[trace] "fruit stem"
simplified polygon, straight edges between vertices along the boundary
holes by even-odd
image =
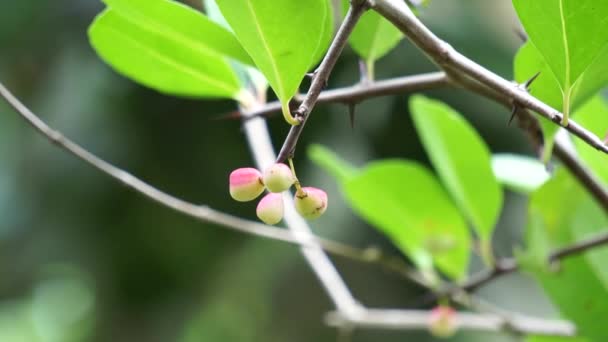
[[[296,194],[301,194],[302,192],[301,184],[300,183],[298,178],[297,177],[292,157],[288,158],[289,165],[293,174],[294,178],[295,178],[294,185],[296,189]]]

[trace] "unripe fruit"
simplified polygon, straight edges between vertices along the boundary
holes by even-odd
[[[296,192],[294,199],[296,211],[302,216],[307,219],[313,220],[321,216],[326,210],[328,201],[327,194],[322,190],[312,187],[305,187]]]
[[[429,318],[429,329],[432,334],[437,337],[445,338],[450,337],[454,335],[457,329],[456,318],[456,313],[454,309],[448,306],[440,305],[431,310]]]
[[[277,193],[269,193],[260,200],[256,209],[256,213],[259,219],[263,222],[267,224],[272,225],[276,224],[282,220],[284,210],[284,206],[283,202],[282,195]]]
[[[231,172],[229,179],[229,189],[231,197],[237,201],[244,202],[253,200],[261,194],[264,190],[264,186],[261,173],[257,169],[251,168],[240,168]]]
[[[275,193],[279,193],[287,190],[295,183],[295,178],[290,168],[286,165],[282,163],[276,163],[264,171],[263,177],[263,181],[267,189],[271,192]]]

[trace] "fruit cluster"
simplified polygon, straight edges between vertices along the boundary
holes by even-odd
[[[294,199],[295,208],[298,213],[305,218],[311,220],[320,217],[326,210],[328,201],[326,193],[322,190],[312,187],[301,187],[291,168],[282,163],[277,163],[265,170],[263,174],[258,170],[254,168],[240,168],[231,172],[229,179],[229,189],[231,197],[237,201],[243,202],[250,201],[258,197],[265,189],[269,191],[260,201],[257,206],[256,213],[259,219],[267,224],[273,225],[278,223],[282,220],[284,209],[284,205],[281,193],[287,190],[294,184],[296,188]]]

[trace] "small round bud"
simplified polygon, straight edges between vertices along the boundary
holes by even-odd
[[[312,187],[305,187],[296,192],[294,199],[296,211],[305,218],[312,220],[318,218],[326,211],[328,202],[327,194],[322,190]]]
[[[259,219],[266,224],[273,225],[278,223],[282,220],[284,209],[283,199],[281,194],[273,193],[269,193],[260,200],[256,209],[256,213]]]
[[[276,163],[264,171],[263,178],[264,183],[267,189],[271,192],[275,193],[279,193],[289,189],[295,182],[295,178],[290,168],[286,165],[282,163]]]
[[[261,174],[257,169],[251,168],[240,168],[231,172],[229,179],[229,189],[231,197],[237,201],[244,202],[253,200],[261,194],[264,190],[264,186]]]
[[[444,338],[450,337],[455,334],[457,329],[456,320],[456,313],[454,309],[448,306],[440,305],[431,310],[429,318],[429,329],[432,334],[437,337]]]

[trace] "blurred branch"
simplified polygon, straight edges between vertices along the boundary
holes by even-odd
[[[562,248],[557,250],[550,254],[549,258],[549,262],[555,262],[571,256],[575,256],[594,248],[608,245],[608,233],[602,233],[604,234],[599,234],[594,237],[584,240]]]
[[[351,4],[339,29],[321,63],[314,73],[311,85],[305,97],[300,105],[294,112],[295,117],[300,121],[300,125],[292,126],[277,157],[277,162],[282,162],[292,155],[296,147],[299,137],[303,130],[310,113],[314,107],[322,90],[328,82],[329,76],[348,40],[348,38],[362,14],[370,7],[366,0],[350,0]]]
[[[571,322],[558,320],[548,320],[520,315],[514,315],[507,320],[500,315],[492,314],[477,314],[466,312],[457,312],[456,317],[456,326],[462,330],[493,331],[511,331],[522,334],[528,334],[554,336],[575,336],[577,330]],[[362,328],[401,330],[413,330],[428,329],[430,321],[429,311],[419,310],[377,309],[368,309],[353,317],[346,317],[337,312],[328,313],[325,321],[331,326],[341,327],[346,326]]]
[[[317,277],[337,309],[339,311],[345,315],[352,315],[360,310],[360,306],[350,292],[346,284],[328,257],[324,252],[321,245],[309,238],[312,237],[311,229],[308,224],[295,210],[293,200],[289,191],[284,194],[285,209],[283,219],[290,231],[296,236],[301,236],[312,242],[302,247],[302,254]],[[253,119],[244,121],[244,128],[250,149],[253,156],[259,169],[264,170],[275,163],[275,155],[274,151],[266,123],[263,118],[258,117]]]
[[[516,84],[498,75],[473,61],[456,50],[446,42],[442,40],[432,32],[418,19],[407,5],[401,0],[374,0],[370,2],[373,9],[391,22],[398,28],[420,49],[441,68],[452,73],[457,73],[473,79],[495,91],[508,97],[512,102],[524,108],[529,109],[557,124],[561,122],[563,115],[559,112],[530,94]],[[601,139],[571,120],[564,128],[591,146],[604,153],[608,153],[608,148]]]
[[[519,270],[519,266],[513,259],[499,259],[493,269],[481,271],[477,274],[472,276],[463,284],[459,286],[449,288],[436,294],[434,294],[435,298],[443,296],[450,296],[462,292],[472,292],[502,276]],[[603,233],[582,241],[557,249],[550,253],[547,260],[548,264],[556,263],[570,257],[576,256],[598,247],[604,247],[608,245],[608,233]]]
[[[91,153],[50,127],[16,98],[4,85],[0,82],[0,96],[25,120],[35,129],[52,143],[61,148],[105,174],[124,186],[165,207],[203,222],[216,224],[239,232],[301,246],[318,248],[319,245],[330,254],[361,262],[379,265],[387,269],[405,276],[414,281],[419,278],[401,259],[384,255],[380,250],[373,248],[360,249],[346,244],[317,237],[311,234],[300,234],[283,229],[239,218],[219,211],[204,205],[197,205],[175,197],[162,191],[143,181],[131,174],[111,164]]]

